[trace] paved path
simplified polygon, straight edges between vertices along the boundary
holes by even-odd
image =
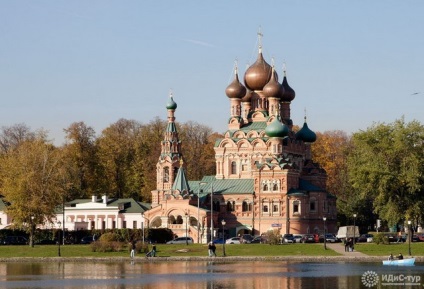
[[[355,250],[352,252],[347,252],[345,251],[345,247],[343,243],[326,243],[327,248],[331,249],[345,256],[355,257],[364,257],[368,256],[364,254]]]

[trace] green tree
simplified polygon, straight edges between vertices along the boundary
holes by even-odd
[[[1,192],[9,206],[7,206],[6,213],[12,217],[14,225],[22,229],[27,230],[30,234],[30,245],[33,246],[33,233],[35,228],[35,224],[43,224],[51,222],[55,215],[55,209],[62,204],[62,198],[64,191],[63,175],[61,151],[57,149],[51,144],[46,141],[44,136],[40,136],[32,140],[22,141],[16,148],[1,156],[0,166]]]
[[[391,124],[375,124],[367,130],[352,134],[353,149],[349,155],[348,162],[350,183],[361,201],[372,201],[374,210],[377,214],[391,226],[406,220],[414,220],[416,224],[423,221],[424,191],[424,128],[417,120],[406,124],[403,118]]]

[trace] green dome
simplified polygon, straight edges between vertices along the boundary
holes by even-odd
[[[283,138],[287,136],[288,136],[289,130],[289,129],[286,125],[281,123],[277,117],[266,127],[265,132],[269,137],[274,137]]]
[[[298,131],[295,136],[297,140],[301,140],[308,143],[312,143],[316,141],[316,135],[313,131],[309,129],[307,123],[305,122],[301,130]]]
[[[173,99],[172,94],[169,98],[169,99],[166,105],[166,108],[169,109],[175,110],[177,108],[177,104]]]

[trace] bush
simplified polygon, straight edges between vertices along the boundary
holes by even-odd
[[[117,252],[122,251],[123,247],[124,247],[122,242],[112,241],[99,241],[101,240],[93,242],[90,245],[92,252]]]
[[[116,234],[112,232],[107,232],[109,233],[104,233],[104,234],[100,236],[99,241],[106,242],[112,242],[117,241],[119,240],[117,235]]]
[[[267,243],[273,245],[275,245],[280,243],[280,235],[278,231],[269,231],[264,235],[266,235]]]
[[[378,233],[373,236],[373,242],[377,244],[377,245],[379,244],[383,244],[388,245],[389,243],[388,235],[387,237],[386,235],[382,233]]]

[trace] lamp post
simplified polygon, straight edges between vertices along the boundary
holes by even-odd
[[[326,217],[323,217],[324,225],[324,250],[328,249],[326,247]]]
[[[411,232],[412,234],[411,229],[411,222],[412,221],[408,220],[408,244],[409,256],[411,256],[411,243],[410,245],[412,235]]]
[[[213,184],[211,184],[211,195],[210,199],[211,205],[210,210],[211,208],[211,218],[210,235],[210,242],[213,242]]]
[[[187,239],[188,235],[188,215],[186,211],[185,216],[185,225],[186,235],[185,233],[186,237],[186,245],[188,245],[188,237]]]
[[[200,208],[200,186],[208,183],[204,182],[199,182],[198,192],[197,197],[197,243],[200,243],[200,224],[199,220],[200,218],[199,214]]]
[[[353,244],[355,244],[355,239],[356,227],[355,223],[357,215],[358,214],[353,214],[354,220],[354,225],[353,232],[354,230],[353,235]]]
[[[144,245],[145,239],[144,226],[145,218],[144,213],[142,213],[142,221],[141,225],[142,231],[142,242]]]
[[[223,242],[223,254],[224,258],[226,256],[225,247],[225,227],[226,223],[224,219],[221,222],[221,223],[223,227],[222,234],[223,234],[222,238],[223,240],[222,244]]]
[[[61,254],[60,248],[61,242],[61,225],[62,225],[61,221],[58,221],[57,223],[59,228],[58,233],[58,255],[60,258]]]
[[[34,230],[35,232],[34,227],[34,218],[36,217],[32,216],[31,217],[31,222],[30,227],[31,225],[30,230],[31,230],[30,233],[31,234],[30,239],[30,246],[33,247],[34,247]]]

